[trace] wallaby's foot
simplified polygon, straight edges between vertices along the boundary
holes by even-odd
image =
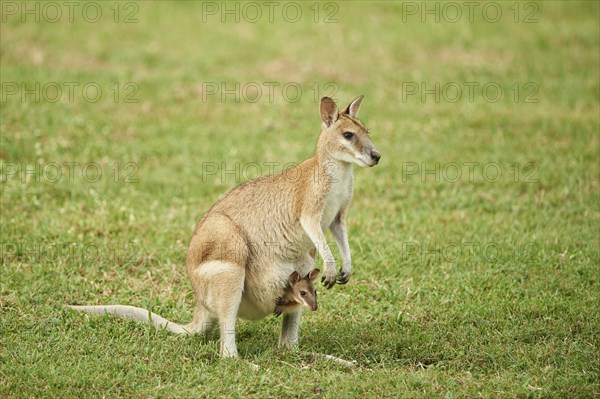
[[[229,349],[225,349],[220,353],[223,358],[237,358],[238,356],[237,349],[234,348],[233,350]]]
[[[344,284],[348,283],[349,280],[351,275],[351,271],[347,270],[341,269],[337,277],[337,284]]]
[[[321,280],[326,288],[329,289],[335,285],[336,284],[337,276],[335,266],[331,267],[325,267],[324,274]]]

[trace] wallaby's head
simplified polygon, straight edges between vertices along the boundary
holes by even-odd
[[[335,160],[350,163],[354,163],[364,167],[371,167],[377,164],[381,156],[379,152],[374,146],[370,139],[368,130],[357,118],[358,111],[364,96],[361,95],[354,100],[340,112],[334,101],[328,97],[322,97],[320,105],[320,111],[323,127],[318,144],[318,151],[322,151],[329,157]]]
[[[300,277],[299,273],[295,271],[291,273],[288,280],[291,288],[290,294],[294,301],[307,307],[312,311],[317,311],[317,293],[313,284],[313,283],[320,271],[319,269],[314,269],[303,278]]]

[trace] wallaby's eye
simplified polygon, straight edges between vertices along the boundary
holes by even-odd
[[[305,296],[306,295],[306,291],[302,291],[300,292],[301,296]]]
[[[354,133],[350,132],[344,132],[343,134],[344,138],[348,140],[352,139],[352,138],[354,135]]]

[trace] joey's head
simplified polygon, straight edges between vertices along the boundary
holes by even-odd
[[[313,284],[313,283],[320,271],[319,269],[314,269],[303,278],[300,277],[299,273],[295,271],[291,273],[288,280],[291,288],[290,294],[294,301],[305,306],[312,311],[317,311],[317,293]]]
[[[354,100],[340,112],[334,101],[328,97],[322,97],[320,105],[320,113],[322,121],[322,131],[318,143],[317,152],[319,152],[329,159],[349,163],[354,163],[363,167],[371,167],[377,164],[381,156],[379,152],[375,147],[370,139],[368,131],[361,121],[357,119],[357,114],[363,98],[362,94]]]

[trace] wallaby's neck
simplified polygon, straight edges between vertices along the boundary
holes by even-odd
[[[334,158],[330,150],[319,141],[315,153],[314,158],[316,161],[316,167],[319,173],[323,173],[331,177],[342,176],[353,173],[353,164],[348,162],[342,161]]]

